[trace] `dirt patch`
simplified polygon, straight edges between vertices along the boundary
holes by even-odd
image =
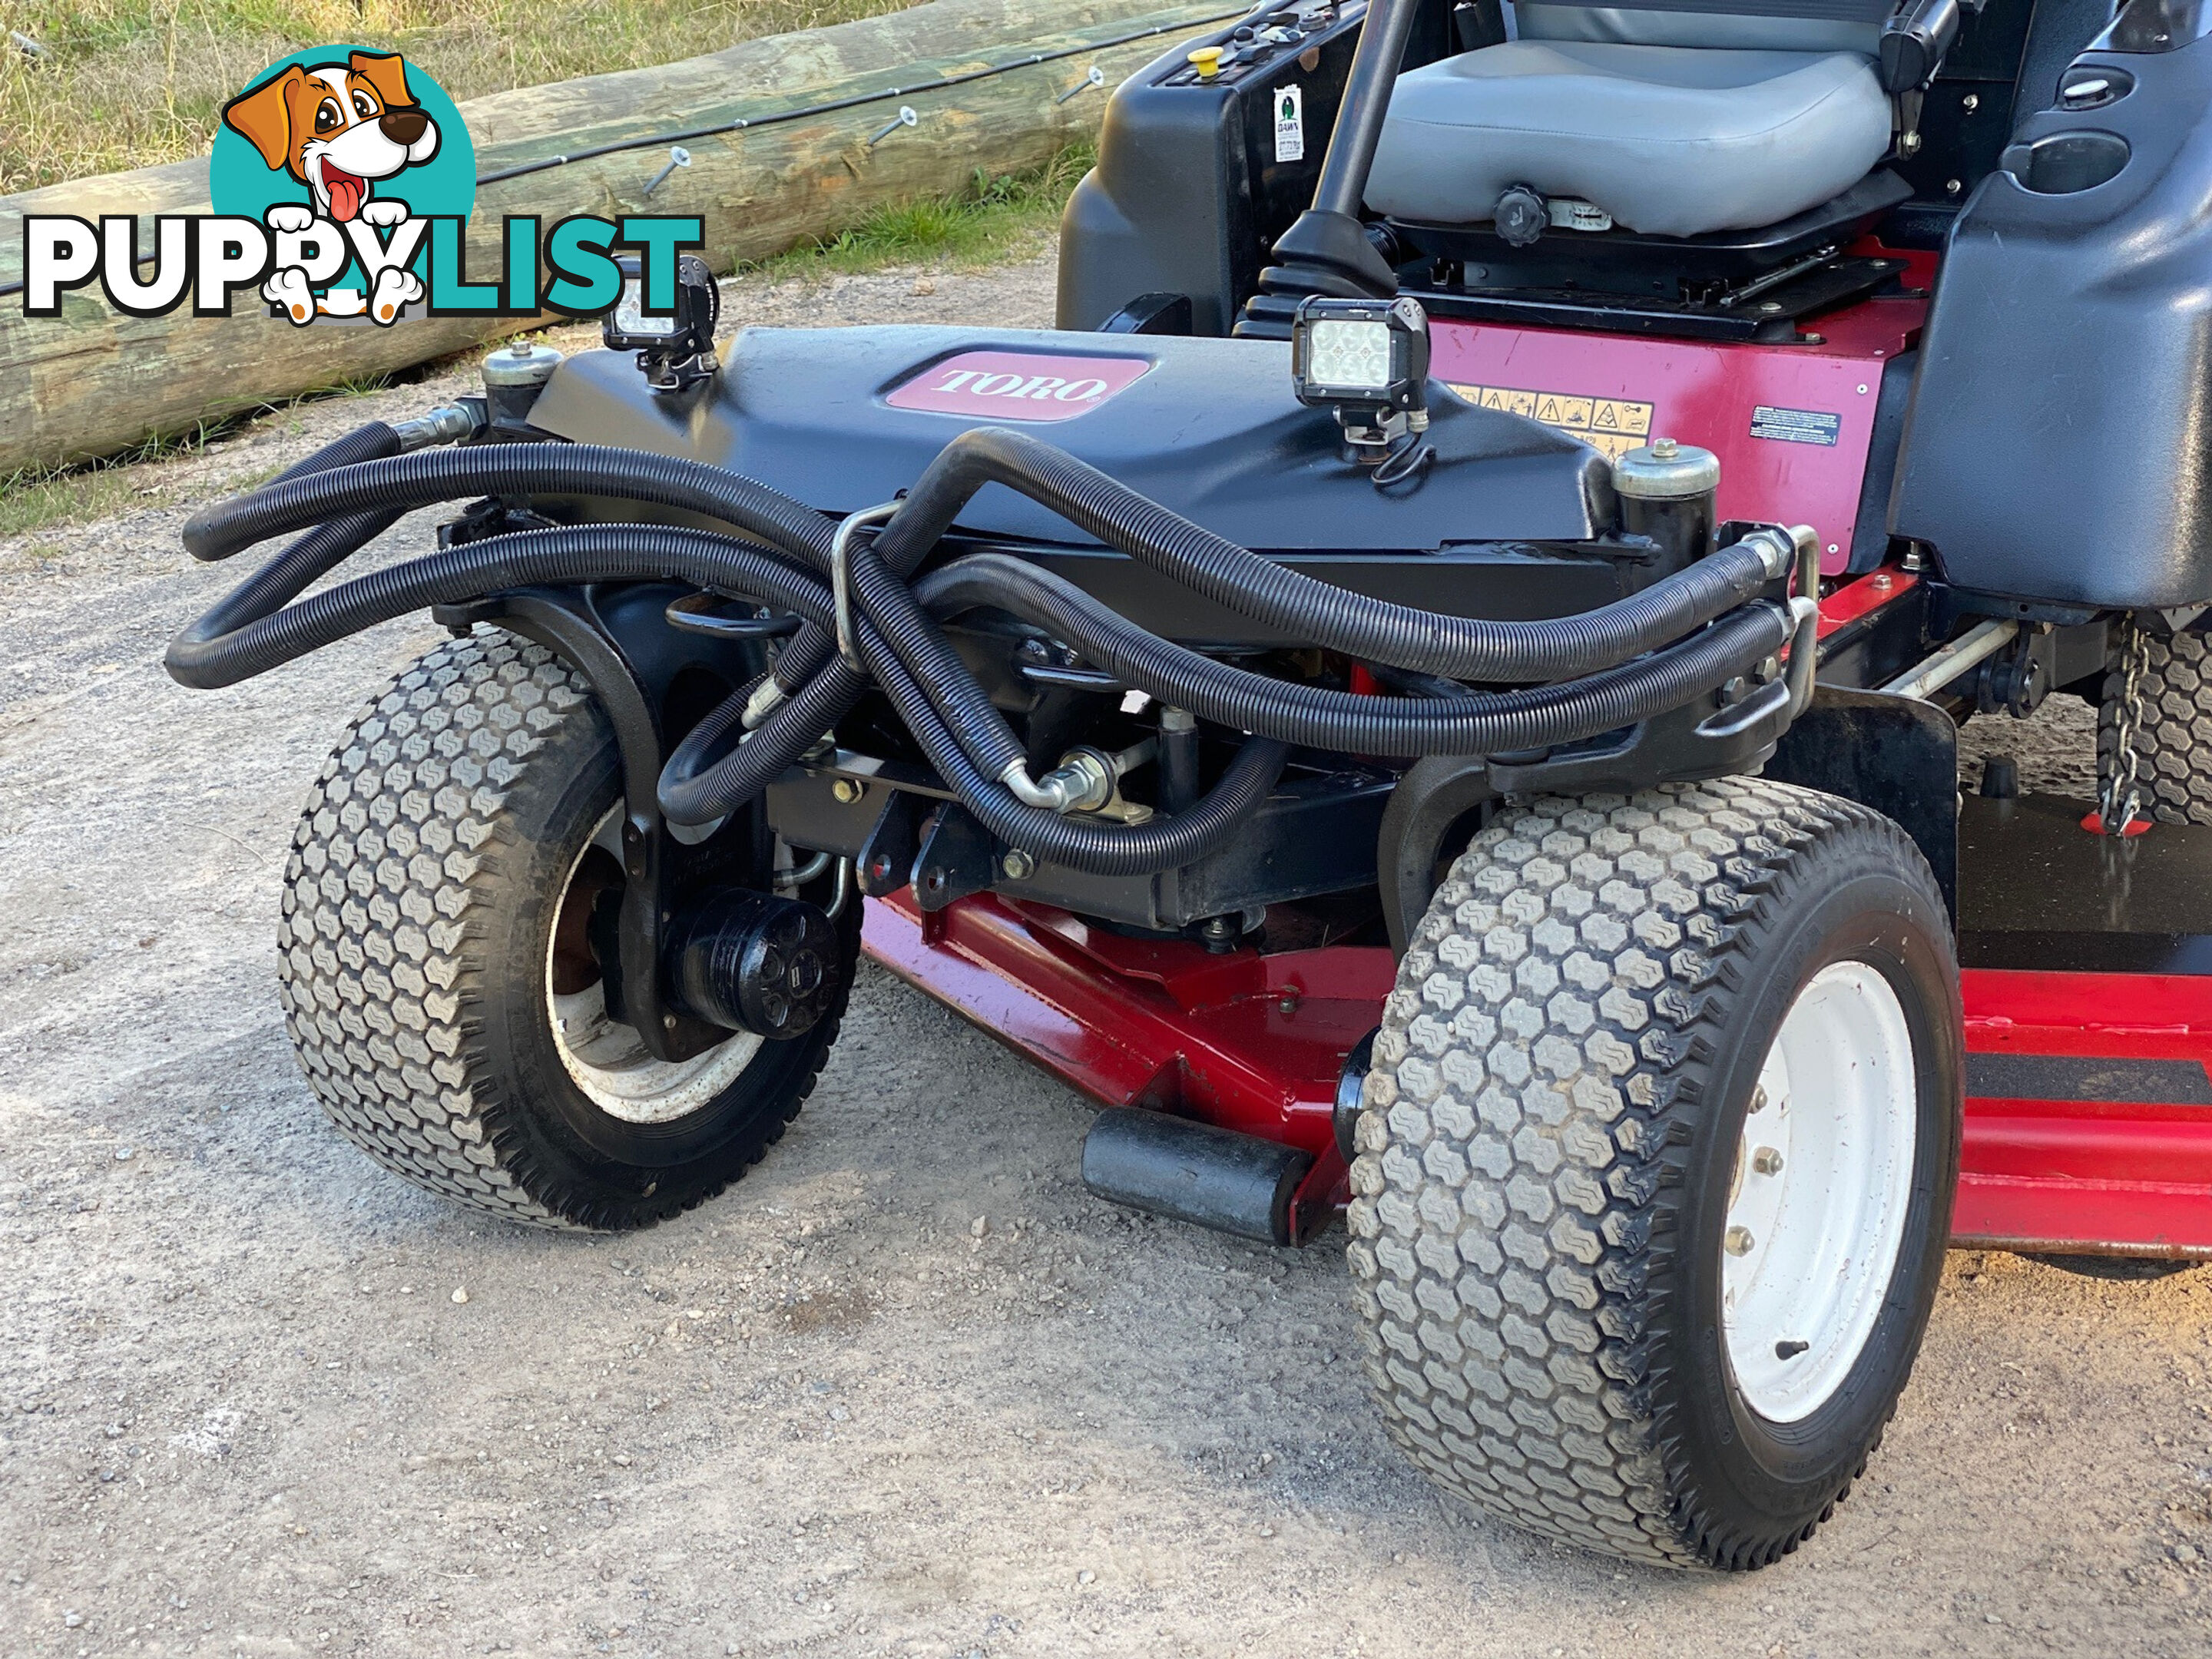
[[[2104,1284],[1999,1254],[1952,1256],[1918,1374],[1868,1479],[1809,1548],[1751,1578],[1667,1577],[1540,1544],[1443,1502],[1385,1443],[1359,1377],[1340,1231],[1301,1253],[1274,1253],[1103,1206],[1075,1182],[1085,1103],[922,998],[871,970],[820,1090],[783,1144],[731,1194],[647,1236],[580,1241],[479,1222],[385,1176],[329,1130],[298,1078],[275,1006],[272,945],[281,866],[300,799],[350,710],[438,631],[397,623],[226,693],[185,694],[160,672],[161,644],[243,573],[192,565],[174,538],[191,505],[369,416],[421,408],[459,382],[305,409],[160,477],[177,502],[0,551],[0,1628],[35,1654],[1205,1655],[1828,1656],[2204,1653],[2212,1578],[2212,1274]],[[1047,321],[1052,269],[1046,261],[992,275],[847,278],[819,295],[741,290],[732,313],[757,319]],[[1968,737],[2076,752],[2081,720],[2057,702],[2042,721]],[[425,545],[422,514],[379,544],[381,558]]]

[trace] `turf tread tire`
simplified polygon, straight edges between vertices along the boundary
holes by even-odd
[[[339,1131],[383,1166],[434,1194],[512,1221],[547,1228],[595,1230],[647,1224],[715,1195],[779,1139],[811,1088],[836,1030],[836,1015],[825,1020],[813,1064],[718,1163],[716,1179],[672,1183],[661,1200],[612,1197],[556,1164],[524,1121],[532,1108],[484,1042],[484,1000],[498,967],[486,960],[490,912],[515,899],[507,889],[531,854],[517,809],[520,791],[558,781],[531,776],[533,767],[613,769],[611,731],[582,677],[542,646],[489,629],[440,645],[400,674],[357,714],[325,764],[300,817],[286,873],[279,937],[280,994],[289,1032],[311,1089]]]
[[[1788,904],[1794,869],[1843,840],[1926,875],[1918,851],[1890,819],[1832,796],[1750,777],[1615,797],[1511,802],[1455,864],[1413,939],[1388,1001],[1357,1124],[1347,1250],[1364,1328],[1367,1372],[1392,1438],[1444,1489],[1517,1526],[1571,1544],[1673,1567],[1756,1568],[1797,1547],[1864,1471],[1863,1454],[1808,1523],[1785,1538],[1736,1535],[1705,1503],[1683,1459],[1662,1340],[1674,1307],[1675,1225],[1698,1109],[1696,1084],[1684,1074],[1741,991],[1744,925]]]

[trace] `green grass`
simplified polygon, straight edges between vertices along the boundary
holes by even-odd
[[[279,404],[264,404],[219,419],[199,421],[189,431],[148,439],[114,457],[78,465],[22,468],[0,480],[0,541],[113,516],[126,511],[170,505],[179,497],[157,474],[139,471],[144,465],[201,456],[210,442],[268,416],[283,414],[306,401],[372,395],[408,377],[404,373],[351,375]],[[225,489],[246,489],[260,479],[226,479]]]
[[[592,74],[647,66],[720,50],[744,40],[897,11],[913,0],[32,0],[0,8],[0,193],[207,153],[222,104],[272,62],[295,51],[335,42],[402,51],[457,100]],[[34,59],[7,43],[6,30],[20,31],[45,46],[48,56]]]
[[[1032,251],[1054,232],[1069,193],[1096,158],[1090,144],[1071,146],[1039,169],[993,178],[978,170],[969,188],[962,192],[877,207],[851,229],[763,262],[738,267],[741,274],[758,273],[773,280],[867,272],[895,265],[935,264],[975,268]]]
[[[39,532],[113,516],[134,508],[167,505],[167,492],[139,485],[137,476],[110,466],[90,470],[23,471],[0,484],[0,542]]]
[[[215,422],[201,422],[188,434],[148,440],[117,456],[82,465],[25,468],[0,481],[0,540],[115,515],[127,510],[167,505],[173,493],[133,469],[141,464],[199,454],[219,428]]]

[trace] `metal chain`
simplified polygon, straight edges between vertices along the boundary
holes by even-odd
[[[2149,670],[2149,639],[2146,632],[2130,618],[2121,623],[2118,651],[2121,684],[2112,730],[2115,749],[2100,796],[2100,817],[2106,835],[2120,835],[2139,814],[2142,798],[2138,776],[2140,758],[2135,744],[2142,717],[2142,683]]]

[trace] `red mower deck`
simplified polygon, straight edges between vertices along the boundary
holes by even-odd
[[[1388,950],[1345,946],[1220,957],[1184,941],[1138,941],[1098,932],[1065,913],[978,896],[926,915],[904,894],[870,904],[863,941],[872,958],[1056,1076],[1104,1104],[1166,1110],[1310,1151],[1316,1161],[1297,1192],[1295,1238],[1310,1240],[1347,1196],[1330,1117],[1343,1056],[1377,1021],[1395,973]],[[1963,976],[1969,1056],[1965,1144],[1953,1243],[2032,1251],[2212,1255],[2212,979],[2190,974],[1969,969]]]

